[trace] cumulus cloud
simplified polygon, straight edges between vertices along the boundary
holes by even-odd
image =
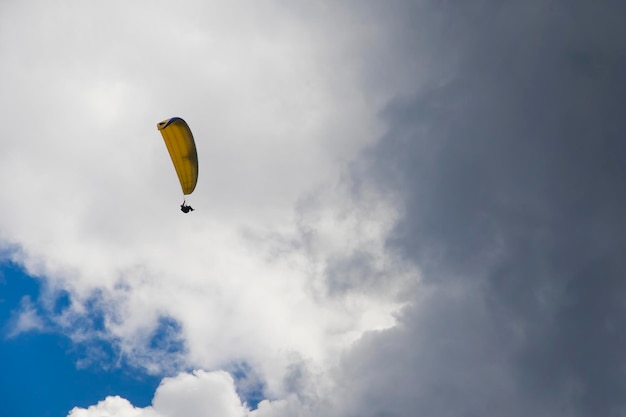
[[[246,409],[236,393],[232,377],[225,372],[211,372],[196,371],[192,374],[180,374],[176,377],[164,379],[156,391],[153,403],[153,408],[166,416],[185,415],[243,417],[246,413]]]
[[[294,397],[277,401],[263,401],[256,410],[252,411],[241,401],[236,391],[233,378],[227,373],[222,371],[214,372],[208,372],[197,370],[192,373],[181,373],[174,377],[163,379],[156,391],[151,406],[143,408],[133,406],[129,401],[118,396],[111,396],[86,409],[77,407],[69,412],[68,417],[169,417],[182,416],[215,417],[274,417],[302,415],[300,404]]]
[[[57,331],[67,334],[75,344],[88,347],[79,366],[107,366],[106,361],[123,362],[163,376],[188,368],[229,369],[247,365],[264,381],[264,394],[273,399],[292,393],[294,369],[307,364],[319,373],[346,347],[367,330],[388,328],[396,322],[394,314],[407,300],[402,290],[418,281],[418,269],[387,250],[383,241],[400,213],[377,190],[362,184],[357,194],[347,177],[347,163],[366,146],[374,143],[384,130],[376,112],[396,87],[368,89],[366,63],[386,50],[378,35],[385,32],[372,13],[353,13],[349,5],[334,7],[264,1],[254,4],[186,1],[173,10],[166,2],[136,3],[113,2],[102,8],[68,1],[55,8],[43,2],[27,7],[13,2],[2,3],[0,49],[8,64],[1,69],[3,91],[0,106],[9,121],[0,158],[0,199],[5,210],[0,221],[0,237],[11,258],[46,283],[40,305]],[[179,187],[155,123],[173,115],[185,117],[195,134],[200,160],[200,180],[190,202],[197,210],[184,218],[178,211]],[[54,298],[61,294],[69,300],[58,308]]]
[[[0,107],[9,121],[0,159],[1,238],[3,247],[16,248],[10,256],[47,281],[51,298],[58,289],[68,292],[71,304],[61,312],[48,312],[59,329],[81,344],[100,338],[115,346],[117,356],[149,372],[174,375],[181,369],[225,369],[240,379],[221,372],[195,372],[164,380],[150,408],[140,409],[114,396],[88,409],[76,409],[71,413],[156,413],[220,410],[226,415],[378,416],[383,415],[481,416],[622,415],[624,406],[623,280],[624,210],[624,32],[621,2],[495,1],[445,2],[400,0],[391,2],[289,3],[265,1],[250,3],[186,2],[174,10],[162,3],[107,3],[107,8],[30,6],[2,3],[0,49],[5,59]],[[178,186],[154,123],[175,114],[188,120],[198,143],[201,177],[191,203],[198,210],[183,218],[177,211]],[[235,390],[262,390],[265,400],[250,411]]]
[[[118,396],[111,396],[86,409],[79,408],[75,408],[67,415],[70,417],[88,417],[92,416],[107,417],[163,417],[150,408],[135,408],[129,401]]]

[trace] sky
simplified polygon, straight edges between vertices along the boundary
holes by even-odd
[[[619,1],[545,0],[236,1],[111,1],[104,3],[2,0],[0,4],[0,109],[4,117],[0,149],[0,414],[18,417],[279,417],[626,416],[626,263],[625,114],[626,106],[626,6]],[[184,117],[194,134],[200,159],[197,190],[186,200],[196,211],[181,214],[182,192],[156,123],[174,116]]]

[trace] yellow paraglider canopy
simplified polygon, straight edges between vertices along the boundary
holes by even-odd
[[[157,124],[157,128],[161,133],[173,163],[180,182],[184,196],[190,194],[195,190],[198,176],[198,160],[196,147],[192,133],[186,122],[181,118],[177,117],[173,117]]]

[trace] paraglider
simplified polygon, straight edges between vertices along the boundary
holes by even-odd
[[[185,199],[181,205],[181,211],[185,213],[187,213],[195,210],[190,206],[186,205],[186,202]]]
[[[186,122],[181,117],[173,117],[157,124],[157,128],[161,133],[175,168],[184,196],[188,195],[192,193],[196,186],[198,175],[198,161],[197,152],[194,139],[190,129]],[[181,205],[181,211],[186,213],[195,210],[187,205],[185,199]]]

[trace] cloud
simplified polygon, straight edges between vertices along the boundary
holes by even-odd
[[[23,296],[18,309],[12,312],[12,316],[6,326],[7,328],[7,337],[12,338],[27,332],[36,332],[45,330],[46,326],[44,320],[40,315],[35,304],[33,302],[29,296]]]
[[[624,325],[624,265],[620,249],[624,247],[623,209],[626,204],[623,186],[624,122],[620,114],[626,104],[623,53],[623,26],[610,16],[623,6],[613,3],[611,11],[584,3],[511,2],[504,4],[479,2],[443,6],[446,27],[464,36],[440,40],[436,45],[444,55],[438,63],[448,65],[451,54],[457,56],[453,77],[416,93],[397,98],[385,110],[390,130],[360,165],[406,205],[387,242],[389,246],[420,266],[424,285],[400,316],[394,328],[368,334],[345,353],[337,375],[337,415],[479,415],[483,416],[618,415],[624,413],[623,342],[617,330]]]
[[[165,379],[156,391],[153,403],[155,409],[167,416],[184,415],[213,416],[242,417],[247,412],[235,390],[234,382],[231,376],[224,372],[216,372],[210,373],[196,370],[193,374],[181,374],[173,378]]]
[[[325,370],[341,350],[367,330],[387,328],[395,323],[394,313],[407,301],[399,288],[408,288],[419,279],[418,269],[386,250],[384,240],[399,213],[372,188],[362,185],[356,194],[345,180],[347,163],[382,134],[382,122],[375,116],[393,88],[366,89],[365,54],[381,29],[372,15],[355,16],[345,8],[265,1],[254,4],[186,1],[174,10],[166,2],[128,4],[121,1],[91,8],[71,1],[54,8],[42,1],[27,8],[17,3],[2,4],[0,50],[8,63],[0,70],[3,89],[0,106],[7,120],[0,158],[0,204],[6,208],[0,221],[0,237],[11,258],[46,283],[46,291],[39,302],[46,318],[86,352],[78,365],[107,367],[122,362],[159,375],[172,375],[183,369],[230,369],[246,364],[260,376],[268,399],[291,395],[292,370],[304,363]],[[200,160],[200,180],[190,202],[196,209],[192,216],[180,217],[179,187],[155,123],[174,115],[184,117],[195,134]],[[57,308],[59,293],[69,300]],[[390,279],[399,287],[386,287]]]
[[[0,158],[1,237],[13,257],[56,288],[69,292],[71,304],[51,317],[79,344],[100,338],[114,344],[117,355],[148,372],[170,374],[184,368],[247,370],[266,399],[249,412],[234,393],[249,381],[207,371],[164,380],[152,408],[139,410],[112,396],[96,407],[160,413],[185,407],[176,398],[194,397],[198,385],[214,407],[263,417],[286,415],[455,415],[480,416],[619,415],[623,412],[623,307],[624,187],[624,29],[620,3],[515,1],[439,2],[347,2],[337,5],[266,2],[217,4],[188,1],[175,11],[158,2],[150,5],[113,3],[102,11],[83,6],[68,11],[43,5],[34,14],[17,4],[3,5],[0,50],[11,65],[3,66],[1,107],[10,122]],[[184,116],[198,140],[201,176],[193,201],[194,216],[180,217],[176,180],[154,124],[170,115]]]
[[[68,417],[88,417],[92,416],[107,417],[163,417],[150,408],[135,408],[129,401],[118,396],[111,396],[86,409],[80,408],[73,408],[68,415]]]
[[[174,377],[163,379],[156,391],[151,406],[143,408],[133,406],[129,401],[118,396],[111,396],[86,409],[76,407],[69,412],[68,417],[173,417],[183,415],[191,415],[201,417],[278,417],[290,415],[300,415],[300,410],[297,401],[292,398],[273,402],[264,400],[256,411],[251,411],[241,401],[236,391],[233,378],[227,372],[206,372],[199,369],[190,373],[181,373]]]

